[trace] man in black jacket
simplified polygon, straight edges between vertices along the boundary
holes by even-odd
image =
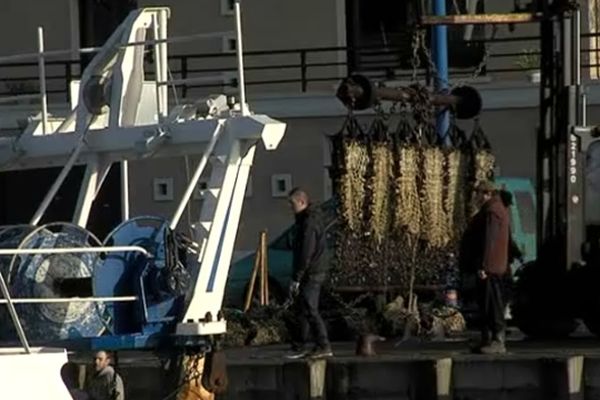
[[[324,255],[326,248],[326,240],[324,228],[324,222],[319,210],[311,206],[308,195],[302,189],[296,188],[289,193],[289,202],[296,219],[295,228],[296,235],[293,245],[293,274],[290,286],[290,293],[295,299],[295,306],[298,312],[300,332],[294,332],[296,337],[293,346],[294,353],[287,357],[292,358],[301,358],[307,356],[316,358],[333,356],[325,324],[319,312],[319,298],[322,285],[326,279],[329,265]],[[316,345],[312,352],[308,353],[305,347],[312,332]]]

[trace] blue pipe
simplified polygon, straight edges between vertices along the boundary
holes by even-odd
[[[437,25],[433,27],[433,61],[437,69],[438,75],[435,79],[435,89],[437,93],[448,90],[448,50],[447,25]],[[444,143],[449,144],[449,139],[445,136],[448,130],[449,124],[449,112],[445,111],[437,114],[436,127],[438,137],[445,138]],[[437,16],[442,16],[446,15],[446,0],[433,0],[433,13]]]

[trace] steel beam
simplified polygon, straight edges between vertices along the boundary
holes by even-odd
[[[152,126],[117,127],[89,131],[86,137],[86,145],[81,151],[75,164],[85,164],[100,155],[107,162],[114,162],[147,158],[174,157],[202,153],[213,134],[220,120],[196,120]],[[35,129],[17,138],[6,139],[0,145],[0,170],[22,170],[60,166],[65,165],[71,153],[76,147],[80,137],[70,132],[41,135],[36,133]],[[228,118],[227,129],[235,139],[262,140],[267,149],[276,148],[285,130],[285,124],[263,115],[254,115],[246,117]]]
[[[421,17],[421,25],[470,25],[493,24],[509,24],[532,23],[541,21],[542,17],[542,13],[511,13],[503,14],[500,13],[496,14],[469,14],[459,15],[437,16],[425,16]]]

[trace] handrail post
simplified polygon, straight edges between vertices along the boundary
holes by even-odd
[[[43,29],[40,25],[38,28],[38,61],[40,85],[40,94],[42,106],[42,124],[43,134],[48,133],[47,124],[48,115],[47,102],[46,79],[45,74],[44,46],[44,36]]]
[[[240,0],[234,0],[234,10],[236,25],[236,48],[238,68],[238,85],[240,101],[241,113],[242,116],[247,116],[249,112],[246,102],[245,81],[244,73],[243,52],[242,32],[241,9]]]
[[[31,353],[31,349],[15,308],[13,303],[7,286],[4,278],[0,272],[0,290],[6,300],[8,309],[12,320],[22,345],[28,355]]]
[[[187,55],[182,55],[180,59],[181,72],[181,76],[182,80],[186,80],[188,76],[188,64]],[[187,96],[187,91],[188,87],[187,83],[184,82],[182,85],[182,98],[186,98]]]
[[[65,81],[66,99],[68,103],[71,103],[70,83],[72,79],[72,65],[71,61],[67,61],[64,63],[65,69]]]
[[[301,76],[301,84],[302,92],[306,92],[307,88],[307,67],[306,54],[306,50],[304,50],[306,49],[300,50],[300,54]]]

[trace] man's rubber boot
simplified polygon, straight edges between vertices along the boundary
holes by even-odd
[[[492,341],[488,346],[484,346],[480,349],[482,354],[502,354],[506,353],[505,340],[505,332],[501,332],[495,335]]]
[[[333,353],[331,347],[329,346],[322,346],[324,347],[317,348],[312,351],[307,357],[311,358],[312,359],[320,359],[324,358],[333,357]]]

